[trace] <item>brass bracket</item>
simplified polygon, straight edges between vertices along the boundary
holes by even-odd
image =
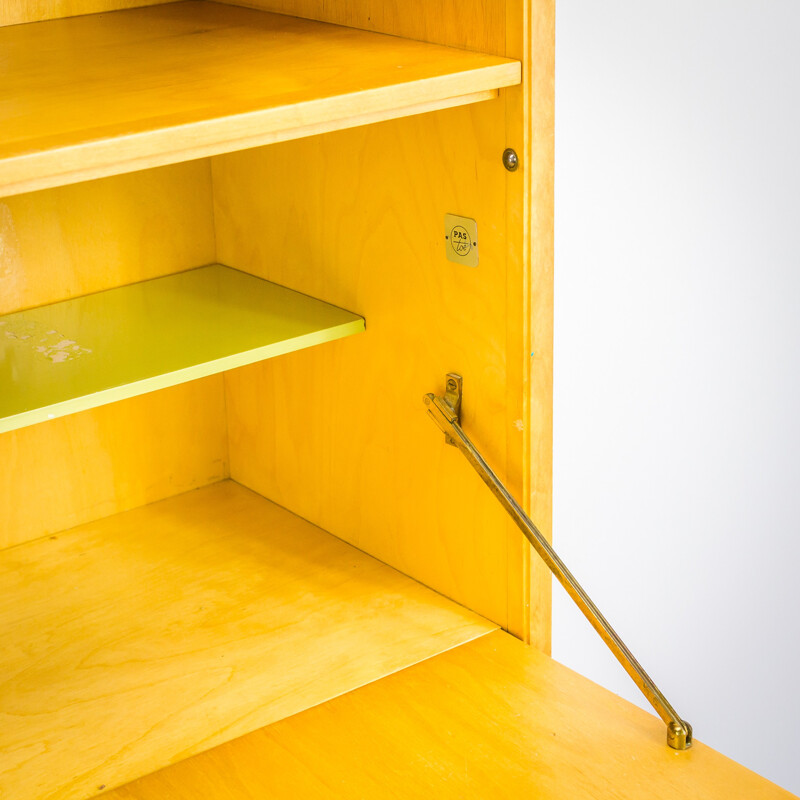
[[[463,388],[463,380],[462,376],[456,373],[448,373],[446,377],[444,399],[451,409],[452,409],[455,421],[459,424],[461,423],[461,411]],[[456,442],[449,433],[445,433],[445,437],[446,443],[452,446],[456,446]]]

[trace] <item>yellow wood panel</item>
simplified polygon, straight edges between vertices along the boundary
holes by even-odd
[[[448,446],[425,412],[422,394],[441,390],[445,371],[458,369],[465,377],[464,425],[502,475],[510,461],[522,459],[522,432],[506,414],[506,392],[510,372],[520,367],[506,358],[506,173],[500,159],[504,147],[503,102],[497,101],[222,157],[213,161],[218,256],[228,263],[366,316],[367,333],[326,347],[325,352],[296,354],[226,375],[232,477],[500,624],[507,625],[510,605],[522,606],[523,597],[507,598],[508,555],[505,514],[456,450]],[[443,217],[448,211],[474,217],[478,224],[481,266],[472,269],[446,261]]]
[[[126,8],[151,5],[159,3],[170,2],[170,0],[0,0],[0,27],[4,26],[100,12]]]
[[[111,787],[275,721],[491,631],[496,627],[240,486],[227,481],[0,553],[0,625],[4,633],[0,661],[0,784],[4,798],[88,798],[104,785]]]
[[[338,0],[334,3],[327,0],[243,0],[235,4],[405,37],[504,56],[506,50],[506,0]],[[515,19],[513,24],[519,24],[519,19]],[[512,5],[520,0],[511,0]]]
[[[496,99],[498,95],[498,90],[485,90],[442,99],[410,104],[401,108],[356,114],[306,125],[243,137],[234,141],[199,145],[189,144],[177,153],[167,152],[149,155],[131,160],[117,159],[113,148],[104,151],[110,155],[107,164],[97,167],[80,166],[76,171],[67,170],[56,175],[47,174],[40,178],[26,179],[21,183],[5,186],[2,191],[11,196],[18,192],[42,190],[55,185],[67,185],[77,181],[87,181],[130,171],[151,169],[189,159],[197,160],[217,153],[247,149],[282,141],[313,136],[331,131],[367,125],[401,116],[425,114],[433,111]],[[63,165],[58,158],[52,162],[59,167]],[[162,141],[172,140],[168,137]]]
[[[681,797],[708,800],[789,800],[794,796],[700,743],[682,754],[667,747],[661,721],[501,632],[497,632],[150,776],[104,796],[106,800],[193,800],[200,797],[218,800],[309,800],[401,798],[405,800],[519,798],[534,800],[674,800]]]
[[[215,247],[208,161],[198,161],[128,175],[0,199],[0,314],[68,299],[214,262]]]
[[[153,166],[363,123],[365,114],[372,120],[413,114],[433,104],[440,107],[483,98],[484,93],[520,82],[520,65],[516,61],[216,3],[186,2],[0,29],[0,82],[10,88],[0,108],[0,192],[10,194]]]
[[[226,427],[223,383],[220,375],[32,426],[0,435],[0,549],[220,480],[228,476]]]
[[[507,239],[509,250],[508,358],[521,367],[510,372],[508,406],[523,423],[523,449],[527,456],[521,474],[513,476],[513,493],[522,499],[529,514],[549,540],[552,532],[552,394],[553,372],[553,245],[555,0],[508,0],[507,54],[523,63],[523,84],[505,91],[507,140],[520,156],[520,166],[507,183]],[[513,537],[511,547],[523,549],[510,563],[523,562],[522,591],[528,584],[530,603],[523,611],[522,635],[545,652],[550,652],[551,582],[549,571],[511,526],[509,535]],[[519,573],[511,572],[508,579],[511,586]]]
[[[525,476],[525,486],[531,516],[549,537],[552,529],[553,391],[553,326],[554,204],[555,42],[555,0],[536,0],[530,4],[525,20],[527,27],[525,62],[525,83],[515,94],[525,93],[525,118],[530,122],[525,128],[525,196],[528,200],[523,248],[529,267],[529,283],[524,294],[528,324],[527,348],[521,355],[522,360],[529,359],[527,390],[524,394],[528,436],[525,447],[530,456]],[[549,572],[540,559],[534,557],[531,581],[531,641],[546,652],[550,651],[551,598],[551,581]]]
[[[297,366],[276,364],[263,376],[264,390],[276,379],[288,401],[275,400],[272,421],[246,422],[260,413],[254,392],[244,387],[248,378],[229,380],[235,452],[244,451],[241,477],[291,503],[300,502],[306,513],[325,515],[334,502],[318,482],[301,498],[301,471],[307,460],[318,479],[327,460],[337,492],[347,483],[348,511],[325,523],[424,581],[491,616],[518,635],[549,647],[549,578],[535,563],[531,579],[528,547],[514,526],[501,521],[462,472],[440,471],[440,457],[432,454],[407,402],[424,382],[435,389],[447,369],[469,370],[467,412],[475,401],[472,433],[549,536],[551,493],[552,281],[552,199],[552,93],[531,90],[534,69],[538,86],[553,86],[553,30],[538,21],[552,15],[551,0],[399,3],[364,0],[324,3],[313,0],[255,0],[259,7],[461,47],[472,47],[522,60],[524,87],[503,90],[500,102],[467,112],[442,113],[416,123],[381,126],[364,137],[330,137],[287,147],[279,157],[251,156],[263,164],[244,195],[236,197],[237,186],[248,187],[248,157],[214,160],[219,251],[236,253],[240,267],[299,281],[306,291],[365,298],[372,339],[358,343],[369,351],[363,366],[351,350],[345,369],[297,358]],[[439,229],[446,210],[478,217],[482,247],[496,245],[489,267],[483,250],[479,278],[453,282],[456,271],[443,259]],[[274,432],[293,470],[265,478],[266,465],[280,460],[255,451],[273,446],[270,430],[297,414],[294,433]],[[337,409],[308,409],[306,400],[295,401],[305,367],[315,370],[316,384]],[[382,328],[379,342],[372,327],[401,307],[416,313],[416,331],[403,330],[397,318]],[[399,542],[370,532],[371,521],[382,514],[397,520]],[[317,261],[312,276],[299,259],[288,273],[278,264],[293,247]],[[519,172],[510,175],[500,168],[500,153],[510,144],[523,158]],[[300,419],[314,419],[317,445],[299,447]],[[364,411],[357,399],[379,384],[381,402]],[[532,165],[533,105],[540,153],[549,157]],[[435,540],[420,535],[423,520],[437,519]],[[274,175],[273,199],[259,196]],[[342,471],[333,462],[352,463],[355,457],[361,466]],[[257,244],[249,231],[268,232]],[[259,426],[263,436],[245,444]],[[389,419],[399,433],[384,432]],[[394,137],[406,139],[401,153]],[[413,492],[410,507],[402,492]],[[288,192],[288,205],[276,199]],[[396,244],[381,247],[381,237]]]
[[[46,423],[32,429],[0,435],[0,546],[10,545],[221,479],[227,475],[227,443],[221,378]],[[209,162],[195,162],[0,200],[0,314],[152,278],[214,261],[214,246]]]

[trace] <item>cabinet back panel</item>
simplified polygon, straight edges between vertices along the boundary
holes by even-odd
[[[80,15],[164,3],[172,0],[0,0],[0,27],[4,26]]]
[[[219,377],[0,435],[0,546],[9,546],[227,477],[227,449],[222,381]],[[8,313],[155,277],[213,262],[215,254],[209,162],[200,161],[0,199],[0,313]]]
[[[0,506],[2,517],[0,528],[0,548],[8,547],[227,478],[228,474],[223,382],[221,374],[0,435]]]
[[[506,35],[506,1],[501,0],[341,0],[332,3],[328,0],[243,0],[235,4],[327,22],[498,55],[505,55]],[[510,0],[511,5],[516,5],[520,0]]]
[[[214,262],[215,251],[209,161],[196,161],[0,199],[0,315],[157,277]]]
[[[465,377],[464,424],[501,474],[519,474],[523,432],[508,417],[507,392],[517,366],[507,362],[506,172],[499,159],[504,145],[504,102],[494,101],[229,155],[212,160],[219,260],[366,316],[367,332],[356,338],[229,373],[226,377],[232,478],[506,627],[509,623],[509,540],[503,511],[455,448],[443,447],[443,437],[424,412],[423,393],[442,390],[444,371],[459,370]],[[481,265],[475,269],[445,260],[444,215],[447,211],[477,219]]]

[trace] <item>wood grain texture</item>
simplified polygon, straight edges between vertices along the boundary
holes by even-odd
[[[523,605],[522,594],[510,600],[507,593],[508,547],[505,513],[457,451],[447,445],[424,411],[423,393],[443,390],[444,373],[457,369],[465,378],[464,425],[501,474],[508,474],[508,463],[522,460],[522,434],[505,412],[509,372],[520,367],[507,361],[505,198],[507,174],[499,158],[504,146],[503,103],[498,101],[225,156],[213,161],[218,254],[230,264],[365,316],[367,333],[325,346],[325,353],[299,353],[225,375],[233,478],[505,627],[511,605]],[[461,267],[446,260],[442,218],[449,211],[477,219],[481,261],[478,268]]]
[[[0,0],[0,27],[66,17],[151,5],[159,3],[170,2],[170,0]]]
[[[524,249],[526,261],[530,264],[528,286],[524,294],[528,324],[527,347],[520,357],[529,361],[527,390],[524,394],[528,436],[526,449],[530,454],[525,475],[525,487],[530,513],[545,534],[552,537],[553,445],[554,224],[555,98],[555,0],[538,0],[528,5],[525,61],[526,80],[524,86],[526,112],[525,159],[528,165],[524,193],[527,203]],[[531,641],[549,654],[551,641],[551,577],[543,562],[535,557],[530,583],[531,599]]]
[[[227,441],[221,378],[45,423],[29,430],[0,435],[0,546],[12,545],[227,477]],[[0,200],[0,310],[3,314],[156,277],[214,261],[215,248],[209,162],[195,162]]]
[[[525,458],[522,474],[517,476],[514,494],[523,498],[527,511],[544,535],[552,540],[553,362],[553,294],[554,144],[555,0],[508,0],[507,54],[523,62],[523,84],[505,91],[508,142],[520,156],[520,168],[511,176],[507,185],[509,264],[509,311],[507,319],[509,358],[521,366],[510,374],[508,408],[516,408],[523,430]],[[529,548],[519,535],[511,546],[522,548],[523,586],[529,587],[529,599],[520,628],[526,633],[522,636],[545,652],[550,651],[551,601],[551,575],[542,561]],[[508,582],[516,580],[512,572]]]
[[[170,163],[358,124],[463,102],[463,97],[485,99],[485,93],[520,82],[520,63],[505,59],[215,3],[187,2],[0,29],[0,50],[4,53],[0,83],[10,88],[0,106],[0,193],[11,194]]]
[[[0,315],[153,278],[214,262],[215,246],[209,161],[200,161],[0,199]]]
[[[368,336],[354,348],[338,347],[336,364],[302,358],[227,380],[234,461],[240,479],[294,507],[433,587],[479,610],[516,634],[548,647],[550,576],[531,572],[528,549],[517,529],[505,521],[465,466],[456,464],[416,405],[419,393],[440,388],[444,372],[456,368],[467,378],[465,424],[490,460],[549,535],[550,493],[550,353],[552,260],[531,261],[531,241],[552,241],[552,204],[530,201],[529,134],[531,107],[522,88],[504,89],[498,102],[280,146],[276,149],[213,159],[219,256],[322,297],[333,298],[368,315]],[[526,81],[532,68],[529,4],[521,2],[404,3],[351,0],[335,3],[295,0],[258,1],[260,7],[462,47],[473,47],[524,61]],[[445,262],[439,228],[446,211],[477,218],[481,242],[481,264],[473,274]],[[523,156],[520,172],[505,173],[499,156],[510,144]],[[315,397],[294,399],[304,391],[303,369],[314,375]],[[541,47],[536,66],[552,84],[552,66]],[[536,172],[552,194],[552,158]],[[411,331],[401,328],[399,315],[412,308],[418,325]],[[387,515],[397,530],[392,537],[373,523]],[[309,489],[301,477],[305,468],[317,476]],[[380,393],[380,403],[365,403],[365,395]]]
[[[789,800],[794,796],[700,743],[682,754],[666,747],[663,725],[658,719],[499,631],[353,692],[104,795],[105,800],[194,800],[200,796],[222,800],[311,800],[400,798],[411,800],[520,797],[535,800],[673,800],[678,797],[716,800]]]
[[[15,545],[211,483],[229,477],[223,381],[219,375],[0,435],[0,549]]]
[[[91,797],[103,785],[111,787],[268,724],[493,630],[494,626],[234,483],[224,482],[0,553],[0,613],[4,644],[0,657],[0,782],[4,797],[19,799]]]
[[[339,0],[332,2],[325,0],[238,0],[232,4],[249,7],[404,37],[412,39],[498,55],[505,55],[507,31],[506,0]],[[510,0],[512,4],[519,0]]]

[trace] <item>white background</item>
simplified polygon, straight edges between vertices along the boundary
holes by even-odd
[[[557,550],[682,715],[693,723],[697,738],[800,795],[800,155],[800,3],[796,0],[673,0],[557,0],[555,455],[554,535]],[[561,590],[554,584],[554,657],[626,697],[641,702],[632,684]]]

